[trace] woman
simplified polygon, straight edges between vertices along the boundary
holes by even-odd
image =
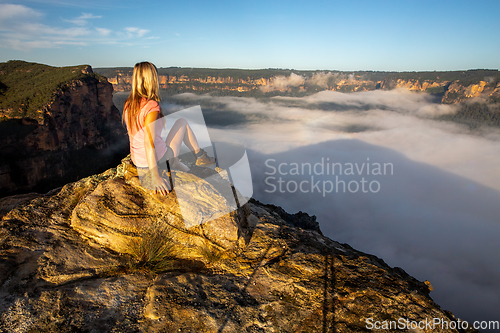
[[[165,122],[161,118],[158,74],[155,66],[149,62],[141,62],[134,66],[131,92],[125,103],[122,118],[126,125],[130,141],[131,159],[136,166],[140,177],[149,171],[151,175],[152,190],[163,195],[170,192],[169,183],[160,175],[159,168],[165,167],[167,160],[171,161],[172,168],[188,172],[188,167],[179,161],[178,156],[183,142],[197,156],[196,165],[204,166],[214,164],[216,159],[209,157],[205,151],[199,147],[196,137],[186,120],[181,118],[176,121],[169,132],[164,142],[160,135]]]

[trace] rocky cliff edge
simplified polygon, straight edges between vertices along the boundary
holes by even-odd
[[[405,320],[418,322],[437,318],[455,322],[453,314],[443,310],[429,297],[430,285],[417,280],[398,268],[391,268],[384,261],[323,236],[315,219],[304,213],[288,214],[279,207],[252,200],[231,212],[228,195],[217,189],[226,179],[224,170],[196,168],[191,173],[171,172],[175,191],[164,197],[155,195],[141,186],[129,158],[125,158],[119,166],[72,183],[44,195],[32,194],[1,198],[0,251],[0,332],[354,332],[367,331],[367,320],[382,322]],[[216,211],[230,211],[209,221],[189,227],[179,207],[178,192],[187,189],[193,196],[189,218]],[[420,332],[456,332],[460,330],[424,330]],[[217,180],[207,183],[207,175]]]

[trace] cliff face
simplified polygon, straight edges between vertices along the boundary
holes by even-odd
[[[178,76],[174,75],[159,75],[159,83],[161,89],[168,89],[176,86],[189,91],[209,91],[215,89],[226,91],[250,91],[260,86],[264,86],[269,83],[269,79],[262,78],[258,79],[253,79],[249,78],[245,79],[237,79],[230,77],[216,77],[208,76],[204,78],[191,78],[186,75],[182,75]],[[118,73],[116,76],[108,77],[108,82],[113,85],[114,91],[118,91],[122,92],[131,90],[132,76],[127,74]]]
[[[451,83],[448,81],[442,81],[440,82],[424,80],[424,81],[416,79],[411,79],[407,80],[403,79],[398,79],[396,80],[385,80],[380,82],[380,88],[388,90],[393,89],[402,88],[407,89],[411,91],[417,91],[424,92],[429,90],[431,91],[440,89],[444,92]]]
[[[500,96],[500,83],[493,85],[485,81],[481,81],[476,84],[472,84],[465,86],[460,84],[456,82],[450,84],[443,97],[443,103],[458,103],[474,97],[481,97],[484,99],[493,98],[497,101]]]
[[[498,99],[500,96],[500,83],[492,83],[480,80],[471,84],[462,83],[458,80],[454,81],[442,81],[420,80],[409,80],[397,79],[399,80],[381,82],[380,86],[384,89],[388,89],[403,88],[412,91],[416,91],[442,94],[441,102],[447,104],[457,104],[473,98],[480,97],[487,102],[489,98]]]
[[[275,95],[280,93],[301,95],[324,90],[347,92],[367,91],[379,89],[387,90],[396,89],[404,89],[435,94],[441,97],[441,103],[456,104],[472,98],[479,97],[487,101],[496,102],[500,96],[500,76],[496,70],[477,70],[450,72],[406,72],[402,73],[386,72],[329,72],[307,71],[277,70],[226,70],[204,69],[167,69],[158,69],[161,89],[171,90],[175,92],[208,92],[216,90],[230,92],[238,92],[257,96],[261,93],[271,93]],[[116,91],[130,91],[132,70],[122,69],[105,69],[105,73]],[[161,74],[165,72],[173,74]]]
[[[31,114],[20,114],[14,110],[2,110],[3,118],[0,124],[0,134],[2,145],[0,149],[0,190],[3,196],[9,193],[33,190],[46,191],[67,182],[93,173],[103,166],[109,167],[109,163],[114,157],[110,149],[116,150],[122,153],[127,150],[126,132],[120,122],[120,113],[113,103],[112,98],[113,87],[105,80],[100,80],[92,75],[92,69],[88,67],[84,69],[83,77],[70,81],[63,87],[52,92],[51,102]]]
[[[269,332],[354,332],[365,331],[369,322],[395,321],[402,318],[417,322],[439,318],[445,321],[457,321],[450,312],[444,311],[429,298],[430,284],[417,281],[399,268],[391,268],[380,259],[323,236],[315,219],[304,213],[288,214],[279,207],[263,204],[252,200],[235,211],[203,224],[189,227],[183,220],[189,215],[195,215],[209,204],[211,212],[223,209],[228,205],[225,194],[218,191],[217,181],[209,186],[204,179],[227,179],[223,170],[192,168],[196,175],[179,172],[172,173],[175,190],[165,197],[154,195],[140,186],[134,168],[127,157],[118,167],[64,186],[61,190],[42,195],[8,197],[0,200],[0,210],[4,215],[0,227],[0,331],[17,332]],[[183,182],[191,183],[190,191],[194,201],[188,210],[180,211],[178,201]],[[156,255],[144,259],[144,252]],[[452,328],[440,332],[459,332]],[[426,328],[419,332],[434,332]]]

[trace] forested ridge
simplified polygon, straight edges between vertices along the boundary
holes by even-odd
[[[444,115],[438,118],[441,120],[452,121],[466,125],[472,130],[476,129],[483,125],[498,127],[500,127],[500,104],[490,104],[477,102],[475,103],[465,103],[461,104],[459,110],[453,114]]]
[[[9,118],[38,118],[37,112],[53,101],[55,92],[65,89],[73,82],[78,80],[83,81],[93,78],[104,81],[106,81],[105,77],[88,71],[90,67],[86,65],[63,67],[54,67],[37,63],[33,63],[17,60],[0,63],[0,121]]]
[[[288,76],[292,73],[304,77],[309,78],[318,73],[329,73],[343,75],[353,75],[371,81],[380,81],[386,79],[396,80],[400,79],[407,80],[452,81],[459,81],[460,84],[467,85],[483,80],[487,77],[491,79],[495,83],[500,82],[500,72],[495,69],[478,69],[458,71],[421,71],[403,72],[381,71],[354,71],[322,70],[301,70],[276,68],[260,69],[235,69],[229,68],[225,69],[205,68],[171,67],[162,67],[158,68],[158,75],[186,76],[190,79],[197,79],[211,77],[230,77],[234,79],[257,79],[264,78],[268,79],[278,76]],[[112,68],[94,68],[95,72],[107,77],[112,77],[120,73],[124,75],[132,75],[133,67],[114,67]]]

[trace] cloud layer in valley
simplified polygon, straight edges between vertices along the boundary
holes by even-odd
[[[430,295],[444,308],[467,320],[498,320],[496,311],[500,306],[500,246],[498,240],[500,233],[500,173],[500,130],[483,128],[473,132],[458,124],[436,120],[432,117],[455,112],[455,106],[434,104],[432,96],[400,90],[392,91],[376,91],[346,94],[328,91],[301,98],[278,97],[262,100],[246,98],[199,96],[184,94],[176,97],[186,103],[211,105],[204,109],[212,140],[240,143],[247,148],[254,182],[254,197],[267,203],[275,203],[290,212],[304,211],[317,216],[323,231],[327,236],[383,258],[390,266],[399,266],[420,280],[430,280],[435,289]],[[327,161],[344,166],[343,173],[321,173],[309,170],[307,165],[323,164]],[[376,163],[392,165],[392,171],[381,174],[367,171],[366,166],[376,167]],[[344,190],[341,182],[361,185],[364,177],[366,187],[374,181],[372,189],[354,191],[355,185]],[[349,164],[360,166],[366,165],[360,174],[355,166],[353,174],[346,172]],[[325,185],[330,192],[317,191],[314,182],[321,188]],[[292,170],[295,164],[306,168]]]

